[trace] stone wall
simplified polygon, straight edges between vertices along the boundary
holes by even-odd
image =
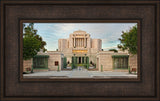
[[[117,53],[115,53],[111,51],[100,51],[97,55],[97,60],[96,58],[97,63],[96,61],[97,65],[96,66],[99,70],[100,72],[101,70],[101,64],[103,67],[103,71],[114,71],[123,72],[127,72],[128,70],[129,69],[124,70],[126,69],[113,69],[113,60],[112,55],[128,55],[128,52],[121,52],[121,51]],[[131,69],[133,68],[137,68],[137,55],[130,55],[129,58],[128,63],[129,61],[129,67],[130,65]]]
[[[59,69],[60,71],[63,66],[62,61],[62,54],[60,52],[54,51],[49,51],[47,52],[49,55],[48,62],[48,66],[49,70],[54,71],[58,70],[58,66],[55,65],[55,62],[58,61],[59,65]]]
[[[26,72],[28,67],[29,68],[30,68],[31,71],[32,67],[32,59],[28,60],[23,60],[23,72]]]
[[[131,55],[133,54],[129,55],[129,64],[131,71],[133,67],[134,68],[137,68],[138,64],[137,66],[138,62],[137,64],[138,59],[137,61],[137,55]]]
[[[99,61],[97,61],[98,63],[97,62],[98,66],[96,66],[100,69],[98,70],[101,71],[101,66],[103,66],[103,71],[112,71],[113,69],[113,61],[112,56],[113,52],[102,52],[100,53],[99,53],[97,58],[98,58]]]

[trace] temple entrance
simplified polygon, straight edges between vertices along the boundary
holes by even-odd
[[[73,55],[72,60],[72,68],[76,68],[78,66],[83,66],[87,68],[88,68],[89,64],[89,57],[85,57],[77,56],[74,57]]]
[[[79,57],[79,62],[77,63],[81,64],[81,57]]]
[[[75,57],[76,59],[76,63],[79,64],[85,64],[89,63],[89,57]]]

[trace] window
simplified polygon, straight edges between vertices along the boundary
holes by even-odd
[[[130,56],[126,55],[114,55],[113,57],[112,55],[113,61],[113,68],[116,69],[128,69],[128,57]]]
[[[48,68],[48,57],[50,56],[47,56],[43,55],[45,56],[41,55],[36,55],[33,59],[33,66],[34,70],[36,68]]]
[[[55,61],[55,66],[58,66],[59,63],[57,62],[59,61]]]

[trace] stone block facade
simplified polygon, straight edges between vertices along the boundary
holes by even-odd
[[[84,58],[88,57],[89,59],[89,63],[93,63],[94,64],[90,66],[96,65],[96,68],[93,69],[101,71],[103,68],[103,71],[129,71],[126,69],[114,69],[114,63],[112,56],[115,55],[122,55],[129,56],[128,60],[127,59],[128,65],[131,69],[133,68],[137,68],[137,55],[129,55],[128,52],[129,51],[118,51],[117,53],[112,51],[102,51],[102,40],[100,39],[92,39],[89,34],[84,31],[79,30],[74,32],[69,35],[69,38],[63,39],[59,39],[58,42],[58,50],[56,51],[47,51],[46,53],[40,52],[39,51],[38,55],[45,55],[49,56],[48,59],[48,69],[50,71],[55,71],[60,70],[63,68],[64,58],[67,59],[64,61],[71,63],[72,63],[72,58],[75,57],[76,57],[77,60],[76,60],[78,64],[83,64],[85,63],[81,61],[83,60],[84,62]],[[23,66],[25,72],[26,68],[31,68],[32,64],[32,60],[26,60],[28,61],[24,61]],[[33,70],[36,71],[46,71],[47,69],[41,70]],[[58,62],[58,66],[57,64]],[[58,67],[59,65],[59,69]]]
[[[28,60],[23,60],[23,71],[25,72],[32,69],[32,59]],[[28,69],[28,70],[27,71],[27,69]]]
[[[131,70],[133,69],[131,68],[136,68],[136,70],[138,66],[137,63],[138,65],[137,61],[138,63],[137,55],[131,55],[133,54],[129,55],[129,65]]]
[[[63,69],[63,54],[62,56],[61,52],[53,51],[48,51],[47,53],[49,54],[48,65],[49,70],[52,71],[57,71],[58,70],[58,66],[59,64],[59,69],[60,71],[62,67]],[[56,62],[58,62],[58,65],[56,65]]]
[[[102,52],[104,53],[99,53],[98,57],[97,58],[97,64],[98,64],[97,66],[99,69],[100,72],[101,70],[104,71],[112,71],[113,67],[112,53],[108,52],[109,53],[105,52],[107,53]]]

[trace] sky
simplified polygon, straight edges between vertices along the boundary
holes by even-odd
[[[34,23],[34,29],[37,29],[37,34],[39,34],[47,44],[45,47],[48,51],[56,51],[54,50],[58,49],[58,39],[60,39],[69,38],[69,34],[73,33],[74,31],[81,30],[85,31],[91,35],[90,37],[93,39],[94,38],[101,39],[102,41],[102,49],[106,50],[111,49],[117,49],[117,44],[120,44],[120,41],[117,39],[121,38],[122,32],[123,31],[129,31],[129,29],[133,26],[137,24],[138,23]],[[26,25],[29,23],[25,23]]]

